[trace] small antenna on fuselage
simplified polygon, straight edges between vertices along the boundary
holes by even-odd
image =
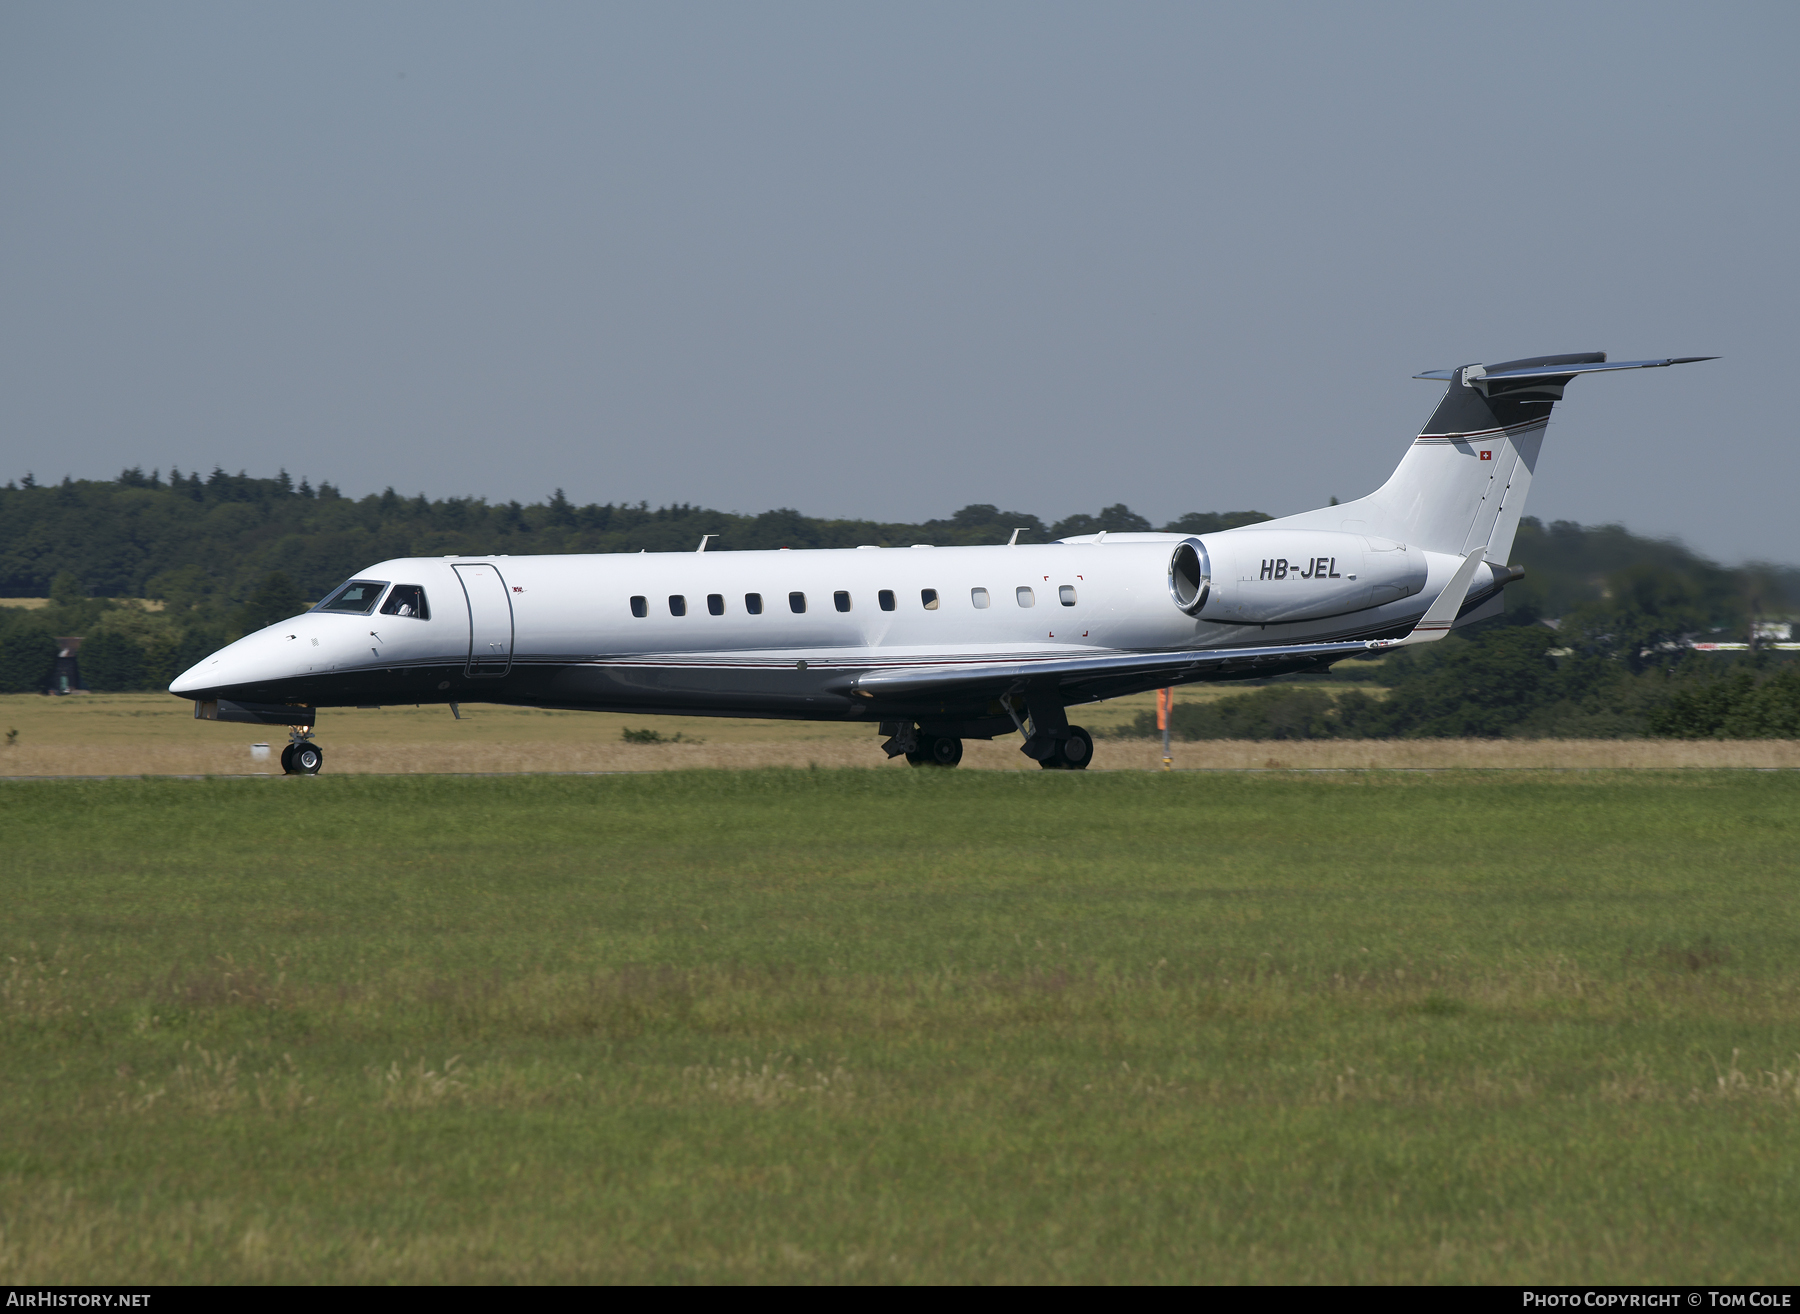
[[[1017,527],[1013,529],[1012,534],[1006,546],[1012,547],[1017,545],[1017,540],[1020,533],[1025,531],[1023,527]]]
[[[715,533],[711,533],[703,535],[695,553],[703,553],[707,550],[707,546],[710,539],[722,535]]]

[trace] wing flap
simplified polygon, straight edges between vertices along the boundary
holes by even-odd
[[[1294,665],[1295,661],[1337,659],[1370,651],[1368,641],[1203,650],[1040,660],[1029,659],[968,665],[919,667],[899,672],[868,672],[847,683],[848,693],[882,698],[926,692],[963,692],[992,686],[1002,693],[1011,687],[1076,686],[1085,683],[1127,678],[1166,677],[1170,683],[1183,683],[1209,673]]]

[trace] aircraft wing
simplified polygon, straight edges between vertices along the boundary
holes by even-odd
[[[1022,658],[988,663],[922,666],[899,671],[869,671],[848,682],[844,691],[856,696],[887,699],[946,694],[966,696],[991,691],[994,697],[1030,689],[1052,688],[1080,692],[1110,685],[1151,680],[1172,685],[1200,679],[1250,675],[1268,668],[1295,669],[1311,662],[1342,659],[1440,639],[1450,630],[1486,549],[1479,547],[1466,556],[1453,577],[1409,633],[1398,640],[1369,640],[1044,659]]]

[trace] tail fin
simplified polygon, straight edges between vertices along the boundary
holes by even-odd
[[[1551,411],[1567,384],[1579,374],[1665,366],[1714,358],[1676,358],[1607,364],[1605,352],[1518,359],[1490,366],[1472,365],[1415,376],[1449,382],[1445,395],[1389,480],[1367,498],[1257,526],[1348,530],[1387,537],[1433,551],[1466,556],[1479,546],[1489,562],[1507,562]]]

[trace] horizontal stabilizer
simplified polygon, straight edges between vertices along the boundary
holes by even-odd
[[[1484,369],[1480,366],[1462,367],[1466,378],[1472,382],[1500,380],[1567,379],[1579,374],[1660,367],[1718,359],[1714,357],[1667,358],[1611,363],[1605,362],[1605,353],[1589,353],[1585,357],[1575,358],[1570,357],[1508,362]],[[1460,372],[1455,369],[1425,371],[1413,378],[1454,382]]]

